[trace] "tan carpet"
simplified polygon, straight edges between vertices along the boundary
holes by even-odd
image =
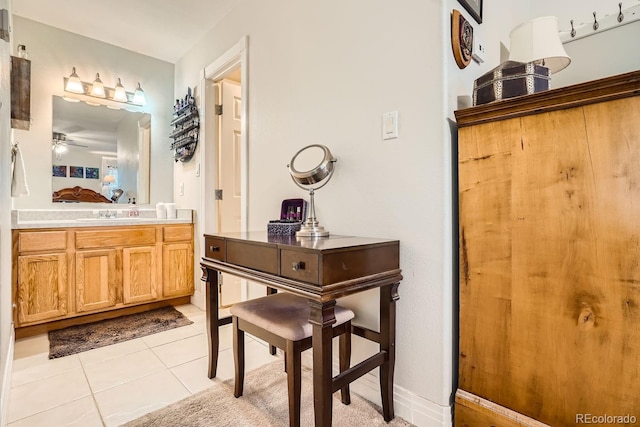
[[[170,305],[145,312],[127,315],[112,319],[104,320],[81,325],[72,326],[62,329],[49,332],[50,349],[49,354],[49,359],[61,357],[149,335],[193,323],[180,312]]]
[[[244,395],[236,400],[233,395],[233,379],[223,382],[218,382],[208,389],[166,407],[124,424],[125,427],[169,426],[192,427],[265,427],[288,426],[288,402],[286,384],[286,375],[283,370],[283,362],[279,361],[261,367],[245,375]],[[339,392],[334,394],[333,405],[333,426],[339,427],[412,426],[398,417],[387,424],[382,417],[381,409],[351,392],[352,403],[348,406],[341,404]],[[301,403],[302,409],[301,426],[314,426],[311,370],[303,367],[302,394]]]

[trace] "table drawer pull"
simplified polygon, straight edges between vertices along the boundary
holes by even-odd
[[[291,263],[292,267],[292,270],[296,271],[301,270],[305,270],[305,263],[303,262],[293,262]]]
[[[212,246],[214,245],[210,246],[210,251],[213,252],[218,252],[220,251],[220,247],[218,246]]]

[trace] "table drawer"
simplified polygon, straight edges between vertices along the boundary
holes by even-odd
[[[205,257],[207,258],[216,259],[221,261],[225,261],[226,255],[226,243],[225,239],[206,236],[205,239]]]
[[[67,231],[46,231],[44,232],[20,232],[18,239],[18,252],[35,251],[39,251],[41,252],[58,250],[63,251],[67,248]]]
[[[278,256],[278,249],[273,246],[254,244],[231,240],[227,240],[226,245],[227,252],[226,261],[229,263],[238,265],[252,269],[274,274],[278,274],[279,267]]]
[[[288,250],[281,250],[280,275],[289,278],[315,284],[319,284],[319,262],[317,254]]]

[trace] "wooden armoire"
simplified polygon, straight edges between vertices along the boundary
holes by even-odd
[[[640,425],[640,71],[457,111],[458,134],[459,210],[459,375],[455,403],[455,425],[473,427],[496,426],[572,426],[589,423],[599,425]]]

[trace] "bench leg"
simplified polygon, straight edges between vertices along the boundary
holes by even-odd
[[[286,366],[288,390],[289,414],[289,423],[290,427],[300,427],[301,403],[301,350],[298,342],[287,341],[287,347],[285,353],[286,359]]]
[[[234,355],[235,377],[234,396],[237,398],[243,395],[243,390],[245,367],[244,344],[244,332],[238,326],[238,321],[237,317],[233,316],[233,347]]]
[[[339,336],[339,364],[340,372],[344,372],[350,367],[351,349],[351,321],[345,323],[345,332]],[[343,404],[348,405],[351,403],[349,386],[348,384],[341,388],[341,399]]]

